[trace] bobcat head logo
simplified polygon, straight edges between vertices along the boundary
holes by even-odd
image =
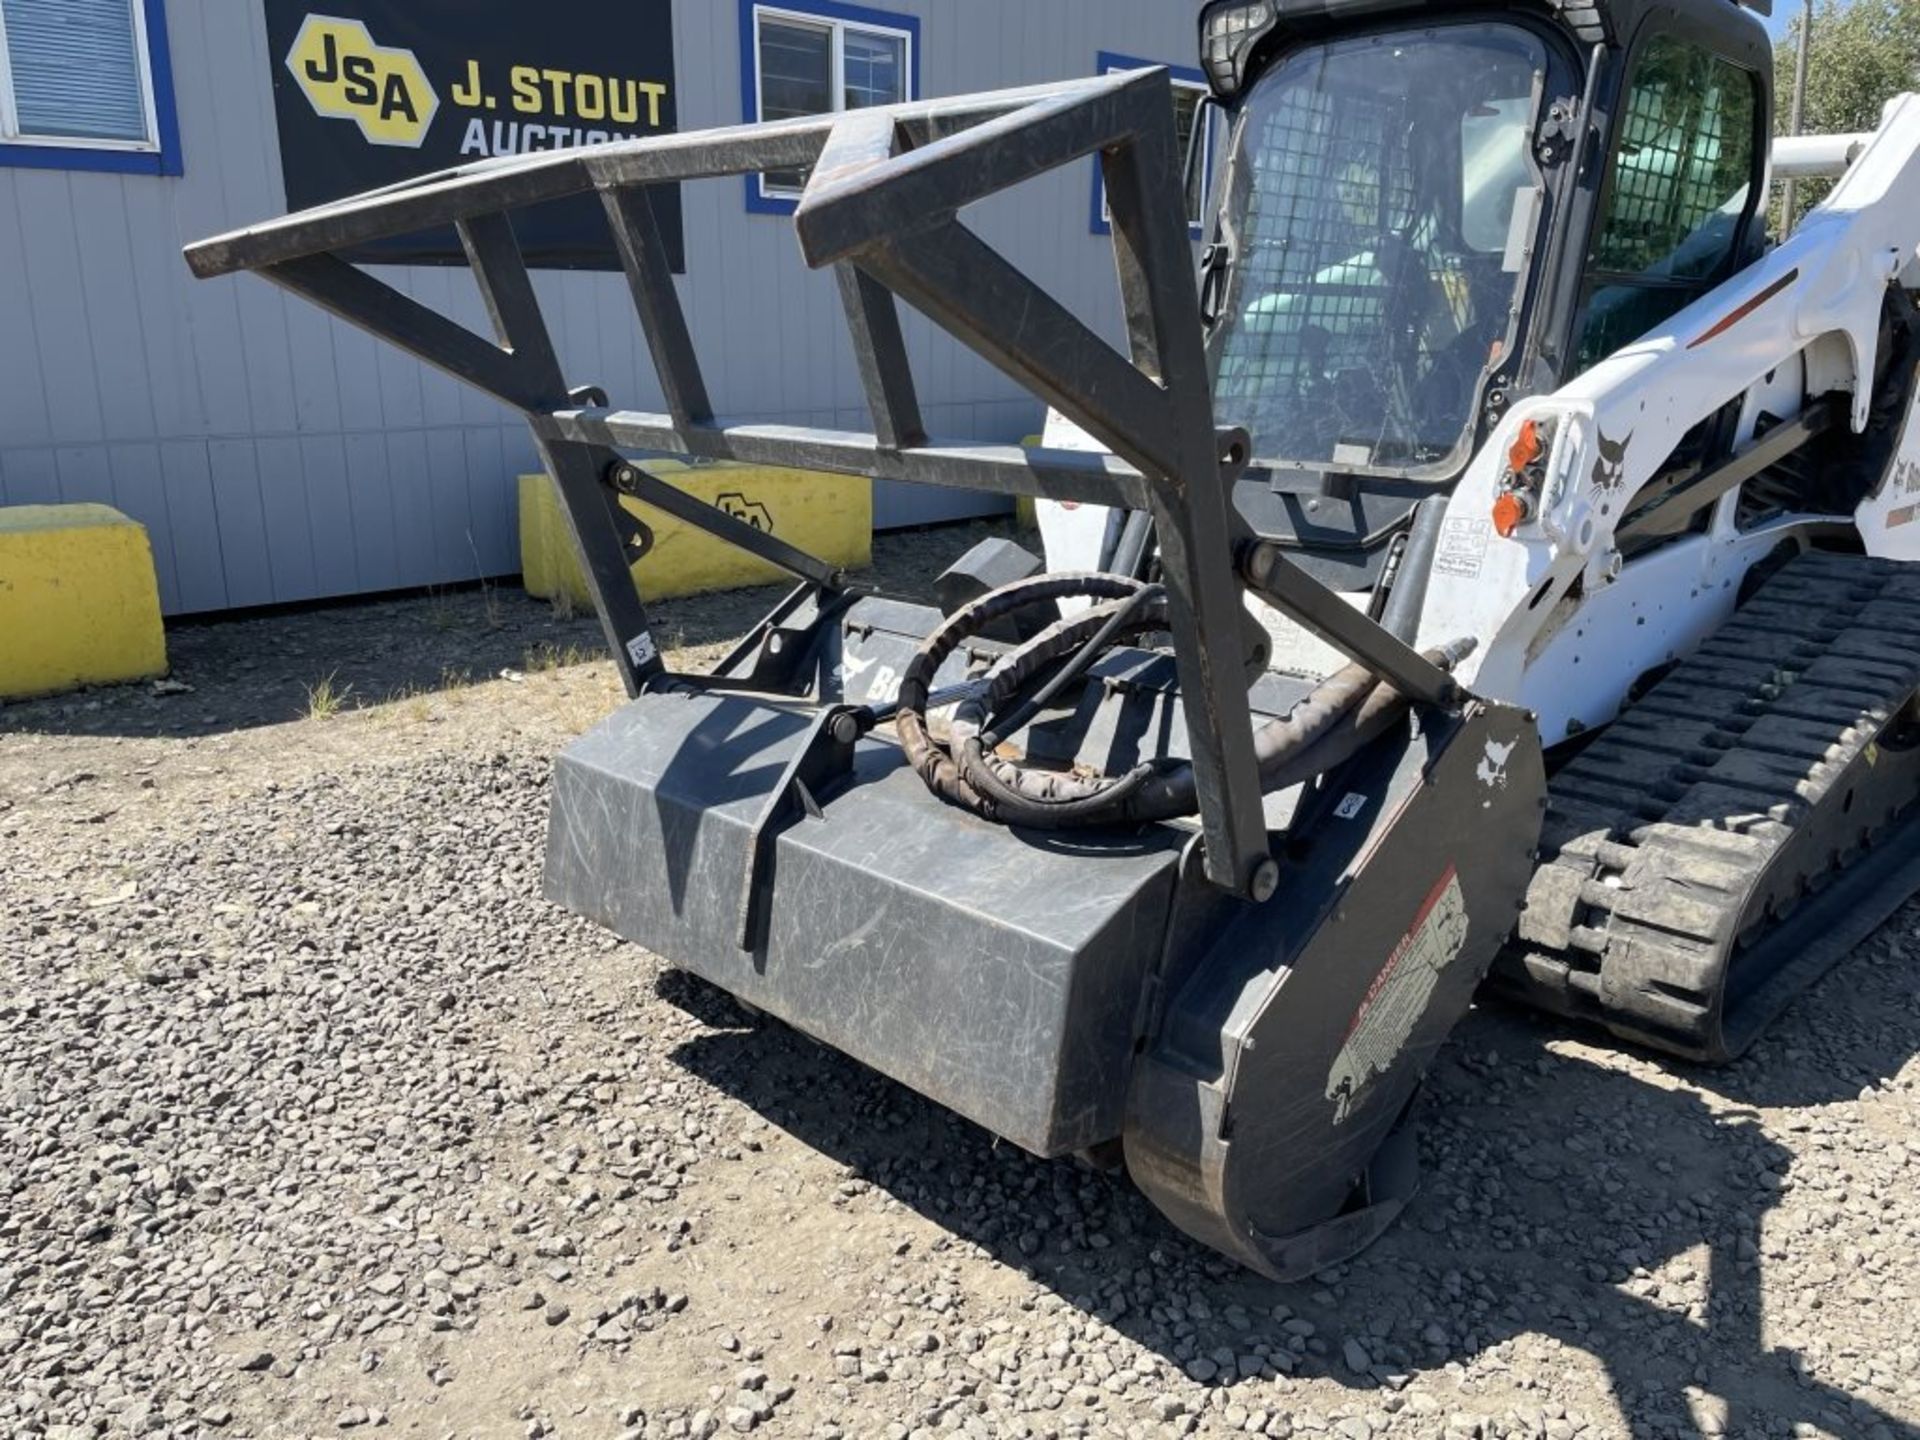
[[[1598,454],[1591,475],[1591,485],[1596,490],[1609,493],[1618,489],[1624,484],[1624,460],[1627,447],[1632,440],[1632,431],[1618,441],[1610,441],[1602,431],[1598,433]]]
[[[1476,777],[1487,788],[1504,788],[1508,782],[1506,766],[1518,742],[1512,741],[1502,744],[1493,740],[1487,740],[1483,757],[1476,768]]]

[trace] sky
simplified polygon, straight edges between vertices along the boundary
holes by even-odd
[[[1792,17],[1800,13],[1805,0],[1772,0],[1775,13],[1765,21],[1769,32],[1777,38],[1784,34]],[[1816,0],[1816,10],[1820,5],[1822,0]],[[1840,0],[1843,7],[1849,0]]]

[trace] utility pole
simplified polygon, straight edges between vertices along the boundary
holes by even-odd
[[[1813,0],[1803,0],[1803,9],[1799,30],[1790,118],[1790,135],[1797,137],[1802,133],[1811,33],[1813,21]],[[1783,182],[1781,237],[1789,233],[1794,223],[1796,183],[1790,178]]]

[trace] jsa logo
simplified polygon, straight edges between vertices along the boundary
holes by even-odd
[[[436,92],[412,51],[377,45],[363,22],[311,13],[304,21],[285,63],[319,116],[355,121],[368,143],[415,148],[421,146],[440,103]]]

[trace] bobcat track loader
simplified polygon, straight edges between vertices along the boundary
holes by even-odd
[[[1761,21],[1729,0],[1213,0],[1198,16],[1212,124],[1225,151],[1196,268],[1169,79],[1161,70],[482,162],[191,246],[198,275],[252,270],[524,411],[554,479],[630,701],[558,759],[545,881],[551,897],[1042,1156],[1115,1157],[1176,1226],[1267,1276],[1301,1277],[1369,1243],[1415,1188],[1411,1117],[1423,1071],[1482,986],[1688,1058],[1723,1059],[1920,884],[1920,429],[1910,420],[1919,352],[1920,98],[1896,99],[1873,134],[1770,144],[1771,53]],[[787,428],[716,416],[653,216],[657,187],[770,170],[807,173],[794,222],[804,262],[836,272],[872,432]],[[658,454],[774,463],[1038,497],[1048,563],[993,543],[941,578],[939,608],[869,595],[821,561],[660,481],[646,464]],[[659,410],[625,408],[559,363],[514,232],[513,212],[578,194],[599,196],[659,378]],[[652,541],[623,498],[649,503],[791,571],[797,586],[709,675],[668,672],[628,571]],[[965,207],[1087,156],[1102,167],[1125,327],[1117,350],[969,229]],[[1024,384],[1055,415],[1040,449],[942,441],[923,427],[900,301]],[[381,238],[448,225],[457,230],[497,334],[479,336],[352,262]],[[1776,245],[1764,228],[1771,172],[1838,176],[1829,196]]]

